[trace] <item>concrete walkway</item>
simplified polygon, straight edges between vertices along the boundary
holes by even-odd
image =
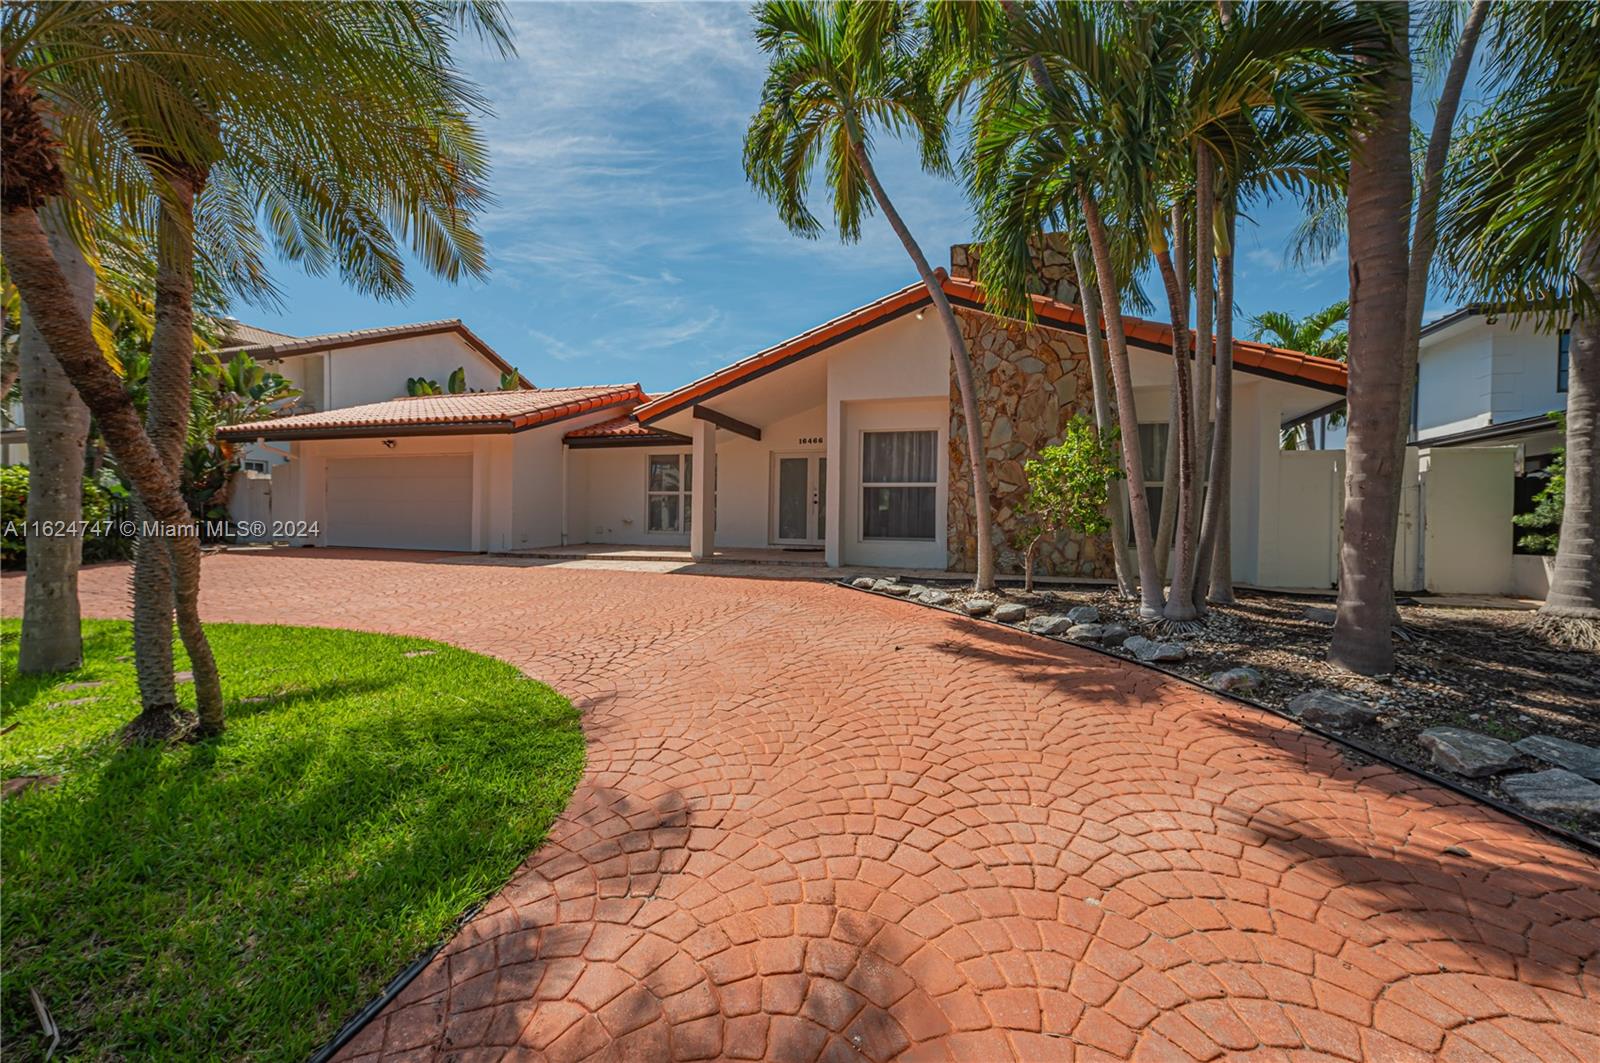
[[[1361,764],[1293,726],[1129,664],[907,604],[816,583],[440,560],[378,552],[298,551],[208,558],[203,602],[208,619],[340,626],[436,637],[510,660],[584,706],[589,771],[547,845],[345,1053],[345,1059],[1115,1059],[1600,1060],[1600,863],[1464,798],[1383,766]],[[87,614],[126,615],[127,569],[108,565],[82,575]]]

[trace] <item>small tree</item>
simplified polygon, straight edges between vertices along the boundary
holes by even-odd
[[[1101,534],[1111,527],[1108,511],[1110,482],[1125,477],[1117,445],[1119,432],[1113,427],[1102,433],[1088,417],[1078,412],[1065,424],[1062,442],[1044,448],[1037,457],[1024,464],[1029,489],[1022,508],[1030,521],[1016,537],[1024,552],[1025,590],[1032,592],[1035,551],[1040,542],[1064,529],[1088,536]]]

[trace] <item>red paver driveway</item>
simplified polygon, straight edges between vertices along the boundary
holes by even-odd
[[[205,564],[205,610],[209,618],[345,626],[435,637],[505,658],[571,696],[585,708],[590,769],[550,841],[344,1054],[345,1058],[913,1059],[1267,1058],[1600,1060],[1600,863],[1473,802],[1383,766],[1355,764],[1336,748],[1281,721],[1125,663],[907,604],[817,584],[301,551],[212,557]],[[85,610],[101,616],[126,613],[126,570],[113,566],[84,572]]]

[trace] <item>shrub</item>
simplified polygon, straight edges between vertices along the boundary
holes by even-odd
[[[26,562],[26,542],[23,532],[29,488],[29,469],[25,466],[10,466],[0,470],[0,524],[3,528],[3,536],[0,540],[0,562],[6,567],[19,567]],[[111,504],[107,492],[88,478],[83,481],[82,520],[91,525],[109,519]],[[124,550],[101,541],[107,536],[85,536],[84,553],[86,560],[105,560],[126,556]]]
[[[1038,457],[1024,464],[1029,492],[1021,507],[1029,522],[1018,535],[1018,545],[1024,549],[1026,587],[1031,591],[1035,548],[1041,540],[1061,530],[1071,530],[1083,535],[1098,535],[1111,527],[1107,512],[1110,482],[1124,476],[1118,452],[1116,429],[1107,430],[1104,434],[1081,412],[1065,423],[1062,442],[1042,449]]]

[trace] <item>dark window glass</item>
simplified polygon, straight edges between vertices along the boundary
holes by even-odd
[[[902,486],[898,487],[865,487],[863,491],[864,519],[863,535],[867,539],[931,540],[935,538],[935,513],[936,489],[931,486]]]

